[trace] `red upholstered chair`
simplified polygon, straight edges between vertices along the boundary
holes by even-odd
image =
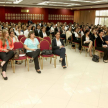
[[[39,37],[35,37],[38,39],[38,40],[40,44],[40,38]]]
[[[47,40],[51,46],[51,38],[49,37],[44,37],[43,39]]]
[[[96,38],[94,41],[94,55],[96,51],[97,53],[98,51],[99,57],[100,59],[100,55],[101,53],[104,54],[104,52],[96,49],[97,45],[96,44]]]
[[[23,45],[26,39],[26,37],[22,37],[20,40],[21,43],[22,41]]]
[[[19,35],[18,38],[19,42],[21,38],[26,36],[22,35]]]
[[[15,72],[15,61],[20,61],[25,60],[25,67],[26,65],[27,58],[26,55],[24,56],[19,56],[19,58],[17,59],[12,60],[14,61],[14,62],[13,66],[14,64],[13,69],[14,74]],[[20,42],[15,42],[14,45],[14,49],[12,50],[23,48],[23,44]]]
[[[46,40],[42,40],[40,43],[40,49],[41,51],[45,50],[49,50],[50,49],[50,45],[48,41]],[[52,60],[52,58],[55,58],[53,54],[50,55],[41,55],[42,62],[41,63],[41,69],[43,69],[43,58],[47,58],[45,59],[50,58],[50,64]],[[54,66],[56,62],[56,59],[54,59]]]

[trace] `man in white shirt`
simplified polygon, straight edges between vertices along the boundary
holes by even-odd
[[[28,37],[28,35],[31,30],[31,26],[28,26],[28,29],[24,31],[25,38],[26,37]]]

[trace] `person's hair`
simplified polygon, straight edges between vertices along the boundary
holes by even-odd
[[[85,33],[85,35],[90,31],[88,30],[86,30]]]
[[[58,33],[59,33],[61,32],[57,31],[56,30],[55,35]]]
[[[18,29],[22,27],[20,26],[18,26]]]
[[[99,30],[98,33],[99,35],[102,31],[103,33],[103,30]]]
[[[31,34],[35,33],[33,30],[29,32],[28,37],[29,39],[31,35]]]
[[[4,48],[6,40],[5,37],[7,31],[8,33],[8,30],[4,29],[3,28],[1,40],[3,44],[2,45]],[[12,45],[12,41],[10,37],[8,35],[8,39],[11,43]]]
[[[36,26],[32,26],[31,30],[34,30],[32,29]]]
[[[14,34],[14,31],[10,31],[9,34],[9,35],[13,32]]]

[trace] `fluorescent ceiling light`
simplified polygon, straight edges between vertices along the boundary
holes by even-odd
[[[24,0],[17,0],[12,3],[17,4],[23,1]]]

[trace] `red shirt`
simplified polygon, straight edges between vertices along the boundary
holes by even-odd
[[[5,44],[3,48],[3,44],[0,38],[0,52],[6,52],[2,50],[5,49],[7,49],[7,45],[5,41]],[[12,42],[12,44],[10,40],[8,40],[9,44],[9,47],[13,49],[14,47],[13,40],[11,38]]]

